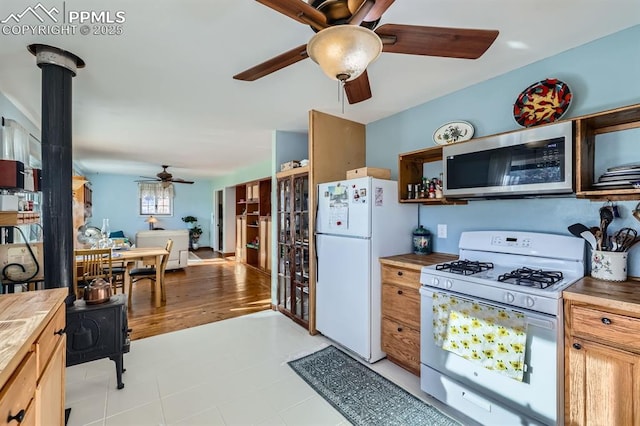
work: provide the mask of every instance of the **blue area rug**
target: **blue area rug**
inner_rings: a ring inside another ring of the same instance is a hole
[[[316,391],[354,425],[399,425],[460,426],[460,424],[428,404],[417,398],[335,347],[329,346],[310,355],[289,362],[290,367]]]

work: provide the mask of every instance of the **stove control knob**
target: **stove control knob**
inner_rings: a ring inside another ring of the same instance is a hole
[[[515,297],[512,293],[508,292],[505,294],[505,298],[506,302],[511,303],[513,303],[515,299]]]
[[[432,285],[435,286],[439,286],[439,279],[437,278],[433,278],[432,281]]]
[[[447,279],[445,283],[445,287],[448,289],[451,289],[453,285],[453,281],[449,279]]]
[[[527,307],[533,307],[535,305],[535,301],[532,297],[528,296],[527,296],[525,300]]]

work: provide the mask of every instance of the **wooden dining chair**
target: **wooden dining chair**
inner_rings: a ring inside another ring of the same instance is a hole
[[[76,264],[74,271],[74,284],[77,298],[79,296],[78,291],[78,283],[82,283],[83,287],[91,282],[94,278],[102,278],[113,284],[112,259],[112,253],[110,248],[105,249],[78,249],[74,250],[74,257]]]
[[[132,306],[132,288],[134,283],[140,280],[147,279],[154,283],[156,279],[156,267],[143,267],[141,268],[135,268],[128,272],[130,276],[128,294],[129,302],[129,306]],[[166,295],[164,281],[164,277],[166,266],[168,262],[173,244],[173,240],[169,239],[166,244],[165,249],[168,252],[162,258],[160,266],[160,279],[161,299],[166,302]]]

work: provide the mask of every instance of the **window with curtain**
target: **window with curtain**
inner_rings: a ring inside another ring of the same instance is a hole
[[[139,183],[139,211],[140,215],[169,216],[173,215],[173,202],[174,194],[173,185],[160,182],[153,182],[149,183]]]

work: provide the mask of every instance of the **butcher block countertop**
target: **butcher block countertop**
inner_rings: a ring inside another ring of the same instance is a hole
[[[599,280],[591,277],[584,277],[563,291],[563,299],[568,300],[592,304],[618,311],[623,311],[640,316],[640,281],[633,280],[629,280],[621,282],[616,282]]]
[[[64,288],[0,295],[0,390],[20,363],[56,312],[58,306],[63,303],[69,293],[68,289]]]
[[[443,253],[433,253],[426,255],[419,255],[411,253],[378,258],[381,264],[417,270],[419,272],[423,266],[433,265],[434,264],[448,262],[458,259],[458,255]]]

